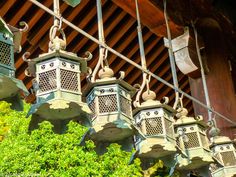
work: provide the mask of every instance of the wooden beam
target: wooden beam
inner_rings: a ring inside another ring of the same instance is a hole
[[[142,24],[146,26],[154,33],[159,36],[166,36],[166,30],[163,12],[149,1],[150,0],[139,0],[139,10]],[[112,0],[113,2],[136,19],[135,1],[133,0]],[[183,32],[182,27],[178,26],[171,21],[169,23],[172,33],[173,36],[177,36],[181,34]]]

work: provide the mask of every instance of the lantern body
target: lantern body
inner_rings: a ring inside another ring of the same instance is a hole
[[[35,62],[35,75],[36,77],[34,85],[36,92],[36,103],[31,108],[29,114],[33,114],[37,116],[42,119],[53,120],[71,119],[86,118],[90,111],[87,104],[82,102],[82,97],[80,81],[80,74],[82,70],[84,73],[87,67],[86,62],[83,58],[77,57],[75,54],[63,51],[59,50],[61,51],[57,51],[41,55],[38,58],[31,60]]]
[[[209,141],[206,135],[206,124],[204,123],[202,118],[196,118],[183,116],[183,117],[177,120],[175,124],[175,130],[176,134],[181,134],[179,132],[183,132],[181,133],[183,136],[180,135],[177,139],[178,146],[180,147],[187,157],[179,156],[178,160],[179,164],[179,168],[186,169],[184,170],[198,169],[202,167],[208,166],[209,164],[213,162],[213,161],[209,147]]]
[[[19,92],[22,91],[27,94],[28,94],[28,92],[23,83],[23,82],[15,78],[14,57],[14,50],[13,35],[10,30],[1,18],[0,19],[0,100],[10,101],[13,105],[21,101],[19,98]]]
[[[136,136],[136,150],[139,150],[139,157],[150,158],[158,158],[166,156],[175,154],[177,150],[176,145],[173,123],[174,123],[173,116],[174,110],[170,106],[163,104],[159,102],[149,100],[134,110],[134,116],[136,125],[145,138],[139,137],[141,136]]]
[[[213,177],[223,177],[221,176],[234,177],[232,176],[236,175],[236,154],[235,147],[232,141],[227,137],[219,136],[217,136],[212,138],[213,140],[211,147],[211,149],[213,153],[213,155],[222,166],[218,165],[219,164],[214,164],[211,169]]]
[[[81,1],[82,0],[62,0],[65,2],[69,5],[73,7],[77,6]]]
[[[97,141],[112,142],[118,141],[130,136],[133,134],[133,121],[131,103],[131,98],[135,89],[127,83],[122,80],[118,80],[115,78],[107,78],[105,79],[99,79],[94,83],[90,84],[86,90],[86,97],[88,105],[93,113],[91,117],[93,131],[90,135],[91,139],[93,139]]]

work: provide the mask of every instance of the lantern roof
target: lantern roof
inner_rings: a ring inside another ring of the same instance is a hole
[[[82,73],[86,73],[87,71],[87,63],[86,58],[78,57],[75,53],[69,52],[62,50],[54,50],[54,51],[42,54],[41,54],[36,58],[31,60],[37,63],[50,59],[57,57],[61,57],[66,59],[69,60],[79,62],[81,65],[81,71]]]
[[[170,106],[166,104],[164,104],[157,100],[148,100],[144,102],[138,107],[134,109],[136,110],[133,111],[133,114],[135,114],[139,112],[140,111],[149,109],[162,108],[163,108],[173,113],[176,113],[176,110],[175,110]]]
[[[124,76],[124,72],[120,72],[121,76],[117,79],[116,77],[113,77],[114,73],[113,74],[113,70],[108,67],[105,67],[100,70],[98,76],[99,74],[99,79],[95,79],[97,80],[94,82],[90,82],[85,90],[84,94],[87,95],[89,91],[93,88],[97,86],[101,86],[113,84],[118,84],[120,85],[129,91],[130,91],[130,93],[131,97],[135,95],[136,91],[136,89],[128,83],[123,80]]]
[[[229,143],[233,143],[233,142],[229,137],[225,136],[216,136],[211,138],[211,143],[210,147],[212,147],[216,145],[224,144]]]
[[[0,17],[0,32],[8,34],[12,39],[13,37],[13,33],[12,32],[4,20]]]
[[[117,79],[114,77],[104,80],[105,79],[97,79],[96,82],[90,83],[85,90],[85,95],[87,95],[90,90],[95,87],[98,86],[108,85],[113,84],[118,84],[122,86],[126,89],[131,92],[131,97],[136,93],[136,89],[132,86],[123,80],[121,79]]]
[[[194,124],[198,124],[204,127],[207,127],[208,126],[207,123],[205,123],[202,116],[191,117],[187,116],[188,112],[186,108],[179,108],[183,110],[178,111],[177,109],[178,114],[177,112],[176,117],[178,118],[176,122],[175,121],[175,125],[183,125]]]

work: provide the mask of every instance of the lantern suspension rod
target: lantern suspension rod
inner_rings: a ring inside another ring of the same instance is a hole
[[[137,25],[138,38],[139,44],[139,48],[141,61],[141,65],[144,70],[148,70],[147,69],[145,54],[144,45],[142,35],[141,22],[140,17],[138,4],[138,0],[135,0],[136,9]],[[142,83],[140,87],[138,92],[137,93],[136,98],[134,104],[135,107],[140,106],[140,97],[143,90],[146,84],[148,93],[149,91],[149,80],[147,80],[147,73],[143,72],[143,78]]]
[[[225,116],[209,107],[197,99],[191,96],[180,89],[169,83],[160,77],[146,69],[142,69],[144,68],[127,57],[118,52],[110,47],[102,43],[97,39],[81,29],[59,15],[58,15],[48,8],[36,0],[27,0],[33,3],[39,7],[44,10],[51,15],[54,16],[59,19],[64,23],[75,30],[88,38],[94,42],[100,45],[101,45],[109,51],[119,57],[132,65],[137,68],[146,73],[152,77],[156,79],[169,87],[175,90],[176,90],[184,96],[188,98],[198,104],[205,108],[210,110],[217,115],[223,119],[234,125],[236,125],[236,123]]]
[[[104,47],[102,46],[106,45],[105,40],[104,33],[103,22],[102,13],[102,9],[101,0],[97,0],[97,10],[98,26],[98,34],[99,40],[102,44],[103,42],[103,45],[99,45],[99,47],[100,57],[104,57],[102,59],[104,60],[106,65],[108,66],[107,57],[107,49]]]
[[[202,78],[203,87],[206,103],[207,106],[210,107],[211,107],[210,98],[209,99],[209,94],[208,90],[207,85],[205,74],[204,68],[203,65],[201,56],[200,51],[199,45],[198,42],[198,33],[196,28],[192,20],[192,25],[194,32],[196,47],[197,54],[200,65],[201,76]],[[214,121],[214,126],[216,126],[216,122],[213,119],[212,115],[212,111],[208,109],[208,119],[210,122]]]
[[[96,77],[96,75],[100,67],[104,68],[104,61],[106,66],[109,66],[107,59],[107,50],[104,46],[106,45],[105,41],[103,25],[102,13],[102,9],[101,0],[96,0],[97,12],[98,28],[98,36],[99,42],[103,44],[104,45],[99,44],[99,57],[98,62],[95,67],[92,73],[91,81],[94,82]]]
[[[138,26],[137,27],[138,34],[139,46],[140,50],[141,64],[143,68],[144,69],[146,70],[147,68],[145,54],[143,41],[142,34],[141,24],[140,20],[139,9],[138,4],[138,0],[135,0],[136,8],[136,13]]]
[[[60,15],[60,5],[59,0],[52,0],[54,1],[53,5],[53,9],[55,14]],[[54,16],[54,26],[58,26],[58,28],[60,24],[60,20]]]
[[[168,50],[170,62],[172,75],[173,79],[173,83],[175,88],[179,88],[177,75],[175,63],[175,58],[173,52],[171,37],[170,27],[169,27],[167,11],[167,4],[166,0],[163,0],[164,8],[164,17],[166,25],[167,31],[167,36],[169,45]],[[178,89],[174,89],[175,91],[175,101],[173,107],[175,109],[176,109],[179,102],[179,94]]]

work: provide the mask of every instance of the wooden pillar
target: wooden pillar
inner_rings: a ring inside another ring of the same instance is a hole
[[[229,58],[229,52],[227,49],[222,31],[217,22],[211,19],[205,19],[200,22],[198,28],[199,32],[201,35],[205,44],[205,51],[209,72],[206,76],[207,83],[211,104],[214,109],[215,110],[231,119],[236,122],[236,98],[231,74],[228,60]],[[203,89],[202,82],[201,78],[194,79],[190,78],[190,82],[191,94],[195,97],[203,102],[205,102],[204,94]],[[221,129],[222,135],[231,136],[229,137],[234,138],[236,132],[232,125],[216,115],[217,126]],[[195,114],[200,114],[207,118],[207,110],[194,103]]]

